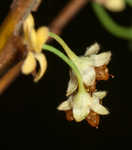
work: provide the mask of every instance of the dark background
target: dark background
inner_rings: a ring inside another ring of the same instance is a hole
[[[84,121],[80,123],[70,122],[66,121],[64,113],[57,111],[56,107],[64,100],[66,99],[65,94],[69,77],[68,73],[69,67],[64,62],[54,55],[48,52],[45,52],[48,62],[48,68],[46,73],[39,83],[33,83],[32,76],[28,76],[20,75],[6,91],[3,95],[0,96],[0,134],[2,144],[8,144],[9,148],[18,143],[21,148],[28,142],[29,148],[34,147],[37,149],[44,149],[48,144],[49,148],[54,144],[54,148],[69,149],[67,148],[76,149],[76,148],[85,149],[103,147],[108,144],[112,147],[119,144],[116,140],[112,140],[113,137],[117,137],[130,136],[132,131],[132,93],[131,88],[132,78],[131,67],[132,53],[128,46],[128,41],[117,38],[108,33],[101,25],[94,14],[90,5],[90,3],[83,8],[64,29],[61,35],[71,48],[79,55],[83,54],[87,46],[92,44],[97,41],[101,46],[102,51],[112,50],[112,60],[109,65],[109,69],[111,74],[115,75],[115,78],[99,84],[98,89],[107,90],[108,94],[104,101],[104,105],[109,109],[110,115],[101,117],[99,129],[92,128]],[[43,0],[43,1],[37,13],[33,13],[36,21],[36,27],[43,25],[48,25],[69,0]],[[128,6],[125,11],[120,13],[111,13],[112,17],[119,23],[123,25],[130,25],[132,11]],[[8,11],[11,0],[2,0],[0,6],[0,22],[2,22]],[[60,48],[55,42],[50,43],[59,48]]]

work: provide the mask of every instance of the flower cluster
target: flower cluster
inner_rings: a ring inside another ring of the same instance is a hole
[[[99,121],[99,115],[106,115],[110,112],[103,106],[102,107],[101,101],[106,95],[106,91],[97,91],[96,88],[96,81],[99,80],[108,80],[109,76],[109,74],[107,66],[111,58],[111,53],[110,51],[97,54],[99,51],[99,45],[96,43],[91,46],[91,47],[87,49],[84,55],[84,56],[77,57],[74,61],[74,62],[78,68],[81,74],[85,90],[81,92],[78,92],[78,82],[76,76],[73,71],[70,71],[70,78],[67,90],[66,95],[69,98],[58,106],[58,110],[65,111],[67,119],[71,121],[71,120],[75,119],[75,121],[79,122],[85,119],[93,126],[98,127]]]
[[[96,82],[99,80],[108,80],[109,74],[107,66],[110,61],[111,57],[111,52],[109,51],[98,54],[100,48],[98,44],[96,43],[89,47],[85,52],[84,56],[76,56],[72,50],[66,44],[60,37],[53,33],[49,32],[48,27],[41,27],[36,31],[35,28],[34,20],[31,14],[24,20],[23,29],[23,37],[25,45],[27,46],[28,52],[27,56],[23,64],[22,69],[22,73],[27,75],[32,73],[35,77],[34,80],[35,82],[39,81],[44,74],[46,70],[47,66],[47,61],[45,56],[42,52],[42,48],[50,51],[57,55],[65,61],[73,69],[70,72],[70,78],[67,90],[65,95],[69,98],[58,106],[58,110],[66,112],[66,117],[68,121],[75,120],[77,123],[85,119],[91,126],[98,127],[99,121],[99,115],[106,115],[110,113],[102,104],[102,100],[106,95],[106,91],[96,91]],[[55,48],[49,45],[45,44],[49,36],[55,39],[64,49],[68,57]],[[41,68],[37,74],[36,68],[37,62],[38,61]]]
[[[109,62],[111,57],[111,53],[110,51],[98,54],[100,48],[98,44],[96,43],[87,49],[84,55],[77,58],[76,59],[74,63],[77,65],[80,72],[82,76],[83,80],[83,82],[87,90],[88,91],[90,92],[95,91],[96,81],[97,80],[108,80],[109,77],[108,68],[106,67]],[[74,92],[77,88],[78,87],[78,83],[76,77],[73,72],[72,70],[70,73],[70,80],[68,84],[67,94],[66,95],[68,96]]]

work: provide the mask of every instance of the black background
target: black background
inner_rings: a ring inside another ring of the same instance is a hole
[[[112,50],[112,60],[109,65],[109,69],[111,74],[115,75],[115,78],[99,84],[98,89],[107,90],[108,94],[104,101],[104,105],[109,109],[110,115],[101,117],[99,129],[91,128],[85,121],[80,123],[70,122],[66,121],[65,116],[63,112],[59,112],[55,109],[62,101],[66,99],[65,94],[69,77],[68,73],[69,67],[64,62],[54,55],[48,52],[45,52],[48,62],[48,68],[46,73],[39,83],[33,83],[32,76],[28,76],[20,75],[6,91],[3,95],[0,96],[0,130],[1,144],[8,144],[8,147],[16,146],[16,143],[20,143],[18,149],[24,148],[27,143],[30,150],[33,146],[37,149],[44,149],[48,144],[48,149],[54,144],[54,148],[69,149],[67,148],[73,149],[80,148],[78,149],[100,148],[105,148],[105,145],[113,147],[113,146],[118,145],[116,140],[109,140],[109,137],[117,137],[130,136],[132,131],[132,92],[131,88],[132,78],[131,67],[132,53],[128,47],[128,41],[117,38],[108,33],[101,25],[94,14],[89,3],[76,15],[64,29],[61,35],[71,48],[79,55],[83,54],[87,46],[92,44],[97,41],[101,46],[102,51]],[[36,27],[44,25],[48,25],[64,6],[69,1],[65,0],[43,0],[43,1],[37,13],[33,13],[36,21]],[[120,24],[125,25],[130,25],[131,19],[131,10],[128,6],[126,10],[120,13],[111,13],[112,17]],[[11,0],[2,0],[0,6],[0,22],[2,22],[8,11]],[[59,48],[60,48],[55,42],[50,43]]]

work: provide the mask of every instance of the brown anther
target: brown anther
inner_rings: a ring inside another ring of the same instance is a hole
[[[100,116],[95,112],[94,112],[91,110],[87,117],[84,119],[93,127],[99,128],[98,127],[100,119]]]
[[[69,111],[65,111],[67,121],[68,120],[69,121],[73,121],[74,120],[73,115],[73,114],[72,110],[67,110]]]
[[[96,91],[96,80],[93,85],[89,86],[84,85],[87,92],[91,93],[91,94]]]
[[[109,73],[108,69],[106,65],[102,65],[104,66],[96,67],[95,68],[96,76],[96,80],[108,80],[109,78]]]

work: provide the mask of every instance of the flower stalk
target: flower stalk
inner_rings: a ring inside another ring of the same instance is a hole
[[[53,53],[63,60],[65,62],[70,66],[70,69],[71,67],[74,72],[77,78],[79,87],[78,88],[78,92],[82,92],[85,91],[82,79],[80,72],[74,63],[65,55],[60,51],[52,46],[48,45],[49,44],[44,44],[43,46],[43,50],[49,51]]]
[[[50,32],[49,31],[49,36],[56,40],[63,48],[68,56],[71,60],[76,61],[77,58],[78,60],[78,57],[76,55],[69,47],[61,37],[54,33]]]

